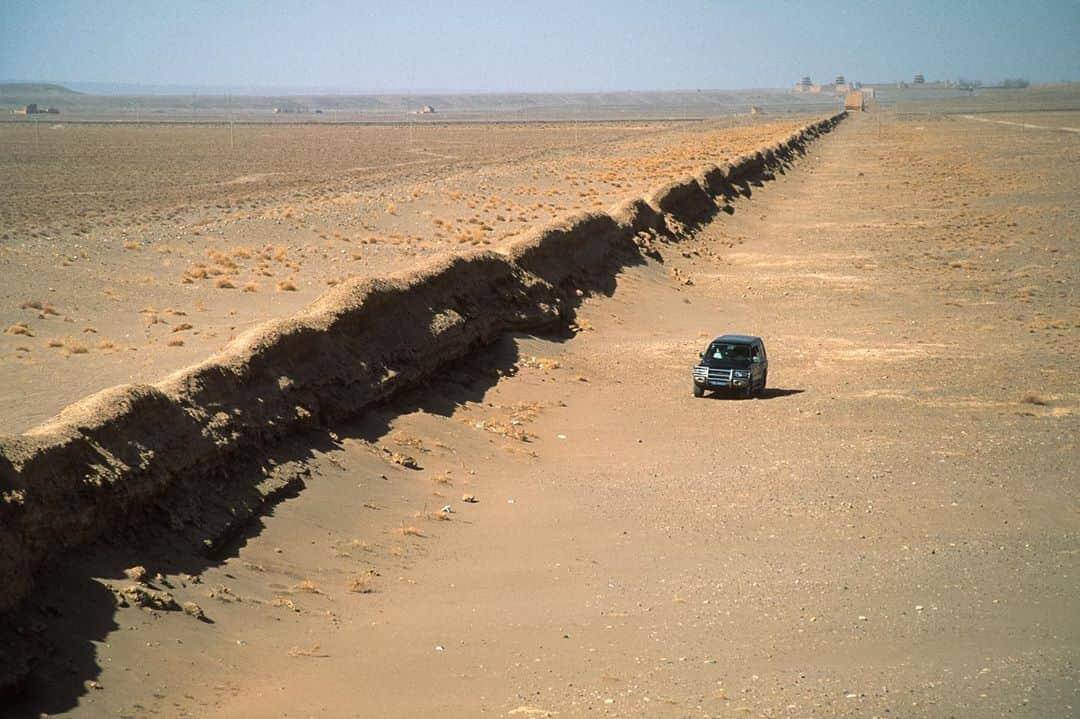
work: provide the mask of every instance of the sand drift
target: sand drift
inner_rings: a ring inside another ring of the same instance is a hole
[[[796,159],[810,141],[830,130],[846,116],[842,113],[804,127],[779,143],[655,190],[647,198],[624,202],[607,213],[581,213],[531,232],[497,252],[485,251],[452,256],[417,270],[381,279],[355,280],[335,287],[299,314],[256,326],[206,361],[176,372],[153,385],[125,385],[104,390],[68,407],[51,420],[19,436],[0,438],[0,578],[0,613],[12,610],[29,592],[35,572],[68,549],[146,524],[186,528],[211,545],[223,525],[241,523],[287,481],[271,471],[233,472],[241,461],[270,450],[284,438],[355,415],[432,376],[439,368],[508,331],[537,330],[571,318],[580,292],[606,287],[619,268],[644,261],[655,242],[675,240]],[[222,483],[240,485],[247,500],[221,510],[223,499],[206,489]],[[213,521],[209,507],[218,504]]]

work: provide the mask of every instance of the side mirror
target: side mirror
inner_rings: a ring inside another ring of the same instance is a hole
[[[706,354],[702,351],[700,352],[699,353],[699,358],[704,358],[704,354]]]

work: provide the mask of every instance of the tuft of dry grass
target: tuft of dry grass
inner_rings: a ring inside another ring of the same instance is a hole
[[[167,346],[172,347],[179,347],[184,346],[184,340],[179,338],[174,338],[167,341]]]
[[[386,213],[392,215],[397,216],[397,207],[395,203],[392,202],[387,204],[386,208]]]
[[[245,293],[254,293],[258,291],[258,284],[253,281],[249,281],[243,286],[242,291]]]
[[[1022,396],[1020,402],[1024,404],[1029,404],[1041,406],[1044,406],[1048,404],[1048,400],[1040,394],[1033,392],[1028,392]]]
[[[422,538],[426,536],[419,528],[410,525],[406,526],[403,522],[400,528],[400,533],[404,536],[413,536]]]
[[[89,352],[89,348],[84,344],[71,337],[69,337],[64,340],[64,347],[67,354],[72,355],[86,354]]]
[[[55,348],[59,348],[64,346],[64,342],[61,340],[56,338],[48,340],[47,345],[49,347]]]
[[[349,580],[348,585],[348,590],[355,593],[366,594],[374,593],[374,577],[377,576],[373,569],[364,574],[358,575]]]
[[[216,281],[215,286],[221,289],[235,289],[236,285],[228,278],[221,278]]]
[[[34,336],[29,327],[25,322],[17,322],[5,329],[4,334],[9,335],[21,335],[29,337],[33,337]]]
[[[296,657],[325,658],[329,657],[328,654],[321,652],[320,647],[317,643],[308,648],[292,647],[288,652],[289,656]]]
[[[175,333],[189,330],[193,329],[193,325],[187,322],[183,322],[176,325],[172,328],[171,332]]]
[[[277,289],[279,292],[296,291],[298,288],[292,280],[284,280],[277,283]]]
[[[560,368],[561,366],[560,362],[554,359],[532,356],[522,360],[521,365],[525,367],[541,369],[546,371]]]
[[[315,583],[308,579],[306,579],[293,586],[293,591],[314,594],[324,594]]]
[[[39,311],[43,309],[43,304],[39,301],[33,300],[29,300],[21,303],[19,307],[22,309],[31,309]]]
[[[299,612],[300,610],[297,606],[291,599],[283,598],[278,598],[273,600],[270,604],[276,607],[285,607],[295,612]]]

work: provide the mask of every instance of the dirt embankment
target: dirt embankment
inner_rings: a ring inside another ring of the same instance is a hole
[[[652,243],[673,240],[794,159],[809,142],[841,121],[842,113],[807,126],[781,142],[729,164],[704,168],[695,176],[657,189],[645,200],[631,200],[606,213],[582,213],[531,233],[501,253],[487,251],[460,255],[407,274],[339,285],[299,314],[256,327],[206,361],[150,385],[127,385],[105,390],[71,406],[50,421],[16,437],[0,437],[0,542],[7,548],[0,560],[0,612],[11,610],[29,591],[34,573],[61,552],[151,519],[194,529],[209,543],[258,507],[258,498],[270,495],[289,480],[271,473],[256,487],[242,488],[256,499],[210,519],[204,508],[215,500],[200,490],[209,478],[228,482],[228,466],[306,428],[352,415],[429,376],[440,367],[507,331],[539,328],[567,318],[583,288],[602,288],[612,269],[640,261]]]

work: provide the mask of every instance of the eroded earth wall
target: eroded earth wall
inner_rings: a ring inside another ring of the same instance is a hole
[[[485,251],[451,257],[420,269],[382,279],[357,280],[337,286],[299,314],[257,326],[202,363],[177,372],[152,385],[124,385],[102,391],[68,407],[51,420],[17,437],[0,437],[0,612],[11,610],[29,592],[34,574],[61,552],[143,522],[150,512],[175,526],[198,522],[201,504],[211,501],[198,489],[205,478],[256,483],[240,471],[229,477],[229,465],[290,435],[353,415],[432,375],[439,368],[508,331],[539,329],[569,318],[580,292],[603,287],[620,267],[643,261],[657,242],[674,241],[803,153],[807,144],[842,121],[844,112],[804,127],[779,143],[656,189],[646,198],[624,202],[607,213],[582,213],[529,233],[500,252]],[[252,491],[266,495],[275,483],[258,481]],[[246,513],[236,510],[233,521],[243,521]]]

